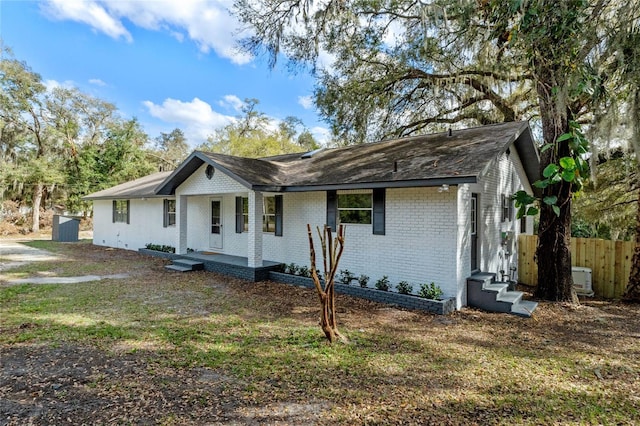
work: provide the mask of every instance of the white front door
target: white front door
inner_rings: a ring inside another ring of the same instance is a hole
[[[223,245],[222,223],[221,219],[222,211],[222,198],[211,198],[210,203],[210,233],[209,240],[210,248],[215,249],[222,249]]]

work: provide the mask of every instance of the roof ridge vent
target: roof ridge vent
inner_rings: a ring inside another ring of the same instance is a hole
[[[305,153],[301,155],[300,159],[306,159],[311,158],[318,153],[324,150],[326,148],[319,148]]]

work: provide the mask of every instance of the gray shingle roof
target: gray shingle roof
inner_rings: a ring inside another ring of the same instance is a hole
[[[172,172],[159,172],[103,190],[88,195],[82,198],[88,200],[111,199],[130,199],[149,198],[158,196],[155,191],[157,187],[169,177]]]
[[[253,190],[280,192],[356,188],[424,186],[435,186],[445,183],[456,184],[476,181],[487,170],[491,163],[513,145],[522,159],[527,175],[532,182],[537,179],[539,158],[528,124],[524,122],[510,122],[467,129],[441,133],[403,138],[346,147],[322,150],[307,158],[298,153],[258,159],[252,159],[195,151],[158,189],[158,194],[172,195],[176,188],[204,163],[210,164]]]
[[[528,178],[532,182],[538,178],[539,157],[528,124],[524,122],[514,122],[479,127],[442,133],[409,137],[347,147],[321,150],[307,156],[297,153],[259,159],[252,159],[198,151],[193,152],[176,171],[157,173],[85,196],[87,200],[126,198],[140,198],[173,195],[176,188],[206,162],[251,189],[262,191],[281,192],[359,188],[426,186],[437,186],[444,183],[455,184],[476,182],[498,157],[513,146],[517,151],[523,163]]]

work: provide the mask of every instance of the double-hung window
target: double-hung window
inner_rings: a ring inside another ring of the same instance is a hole
[[[513,209],[512,207],[513,203],[510,196],[506,195],[503,195],[502,198],[502,222],[511,221],[513,216]]]
[[[282,224],[283,214],[283,198],[281,194],[274,196],[267,196],[263,197],[263,215],[262,219],[263,223],[262,228],[263,232],[273,233],[277,236],[282,236],[283,228]],[[236,233],[247,232],[249,228],[249,209],[247,197],[236,197]]]
[[[372,222],[373,202],[371,193],[338,193],[337,199],[338,203],[338,215],[339,223],[352,224],[371,224]]]
[[[130,213],[129,215],[130,205],[129,200],[112,200],[112,222],[128,223],[130,222]]]
[[[276,200],[275,196],[267,196],[263,198],[263,232],[275,232],[276,222]]]
[[[165,199],[163,205],[163,217],[164,227],[171,227],[176,225],[176,200]]]
[[[359,224],[372,225],[372,230],[374,235],[385,235],[385,222],[386,188],[375,188],[371,190],[331,191],[327,191],[327,215],[326,223],[331,229],[335,231],[338,224]]]

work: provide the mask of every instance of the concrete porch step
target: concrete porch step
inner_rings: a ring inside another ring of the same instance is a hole
[[[522,300],[523,293],[519,291],[508,291],[509,283],[495,282],[495,274],[480,273],[472,276],[467,279],[467,305],[492,312],[500,312],[507,313],[524,317],[530,317],[538,304],[537,302]]]
[[[179,266],[190,268],[192,269],[190,270],[203,270],[204,268],[204,263],[200,261],[188,259],[180,258],[173,260],[173,264]]]
[[[165,269],[180,272],[189,272],[194,270],[189,267],[180,266],[172,264],[170,265],[165,265]]]
[[[170,265],[166,265],[165,268],[166,269],[179,272],[186,272],[200,270],[204,270],[204,263],[199,261],[192,260],[188,259],[178,258],[173,260],[173,263]]]

